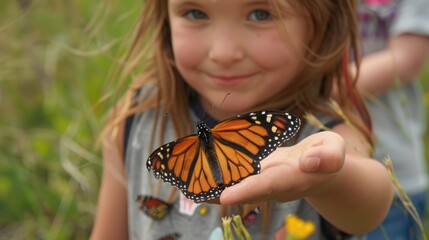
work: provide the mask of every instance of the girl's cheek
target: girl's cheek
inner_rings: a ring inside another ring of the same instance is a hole
[[[202,61],[203,47],[203,38],[197,34],[192,31],[180,29],[172,29],[172,39],[173,51],[175,58],[176,64],[180,66],[190,67],[199,65],[197,64]]]
[[[256,41],[248,48],[253,50],[248,52],[253,56],[251,58],[260,66],[266,69],[276,68],[282,65],[285,67],[287,66],[284,64],[290,64],[294,61],[295,57],[293,57],[290,51],[286,47],[285,43],[281,40],[277,34],[271,34],[267,35],[258,36]]]
[[[175,58],[175,64],[179,67],[193,67],[197,66],[198,62],[198,59],[196,55],[194,50],[185,45],[176,45],[176,47],[173,47],[173,50]]]

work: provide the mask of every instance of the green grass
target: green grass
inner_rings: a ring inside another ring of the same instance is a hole
[[[4,0],[0,8],[0,100],[0,239],[86,239],[90,231],[96,208],[98,189],[100,183],[101,165],[100,153],[96,143],[107,107],[97,104],[108,83],[109,69],[120,47],[121,38],[131,27],[138,13],[140,1],[126,0],[80,0],[76,1],[44,0],[37,1],[25,0],[18,1]],[[425,89],[429,93],[429,65],[423,75]],[[429,107],[429,94],[426,99]]]
[[[97,104],[107,85],[109,68],[117,53],[121,39],[133,24],[138,13],[140,1],[120,0],[94,1],[96,0],[76,1],[45,0],[39,1],[14,1],[6,0],[0,9],[0,92],[0,239],[86,239],[92,226],[92,222],[95,211],[101,171],[100,154],[96,144],[107,107]]]

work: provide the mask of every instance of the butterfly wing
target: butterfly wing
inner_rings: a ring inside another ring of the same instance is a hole
[[[149,157],[147,161],[147,167],[149,171],[152,170],[156,178],[160,178],[165,182],[177,187],[181,190],[186,197],[197,202],[208,200],[215,197],[208,198],[208,196],[218,196],[224,187],[217,184],[210,169],[207,157],[202,148],[198,138],[196,135],[191,135],[166,144],[154,151]]]
[[[232,147],[256,160],[261,160],[267,156],[272,152],[280,145],[294,136],[298,131],[300,127],[300,120],[299,118],[288,113],[271,111],[262,111],[239,116],[221,122],[211,129],[213,135],[216,139],[224,144]]]
[[[142,195],[138,195],[136,200],[139,202],[139,208],[148,216],[155,220],[161,220],[165,218],[168,214],[171,209],[171,204],[169,204],[159,199],[150,196]]]
[[[223,179],[223,184],[227,187],[239,182],[246,177],[259,173],[260,169],[260,165],[259,161],[263,159],[275,150],[276,148],[296,134],[300,126],[300,119],[288,113],[269,111],[262,111],[239,116],[221,122],[211,129],[212,134],[215,140],[214,143],[217,157]]]
[[[181,235],[180,233],[173,233],[169,234],[158,239],[159,240],[176,240],[180,239]]]

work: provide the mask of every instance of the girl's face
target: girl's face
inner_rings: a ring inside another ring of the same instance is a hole
[[[252,110],[252,108],[282,91],[286,94],[285,88],[299,71],[305,51],[305,46],[309,39],[309,27],[305,18],[296,14],[285,14],[285,19],[277,20],[267,0],[169,0],[168,6],[173,50],[176,66],[185,80],[199,95],[202,106],[216,118],[221,119]],[[290,40],[286,44],[279,31],[278,23],[282,23],[286,27]],[[293,12],[291,7],[284,1],[281,6],[283,12]]]

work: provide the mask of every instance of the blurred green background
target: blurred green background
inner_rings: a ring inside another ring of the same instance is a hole
[[[54,0],[3,0],[0,9],[0,198],[0,239],[84,239],[88,238],[96,208],[97,197],[101,174],[101,162],[99,149],[96,144],[106,112],[106,105],[98,104],[100,99],[105,93],[111,66],[116,59],[123,38],[133,25],[140,9],[141,1],[131,0],[76,0],[72,1]],[[422,76],[427,94],[425,100],[429,107],[429,64]]]
[[[0,6],[0,186],[0,239],[87,239],[95,212],[101,173],[100,151],[96,144],[106,110],[106,104],[98,104],[105,91],[107,85],[110,67],[116,58],[122,39],[130,29],[138,16],[142,1],[130,0],[75,0],[71,1],[57,0],[2,0]]]

